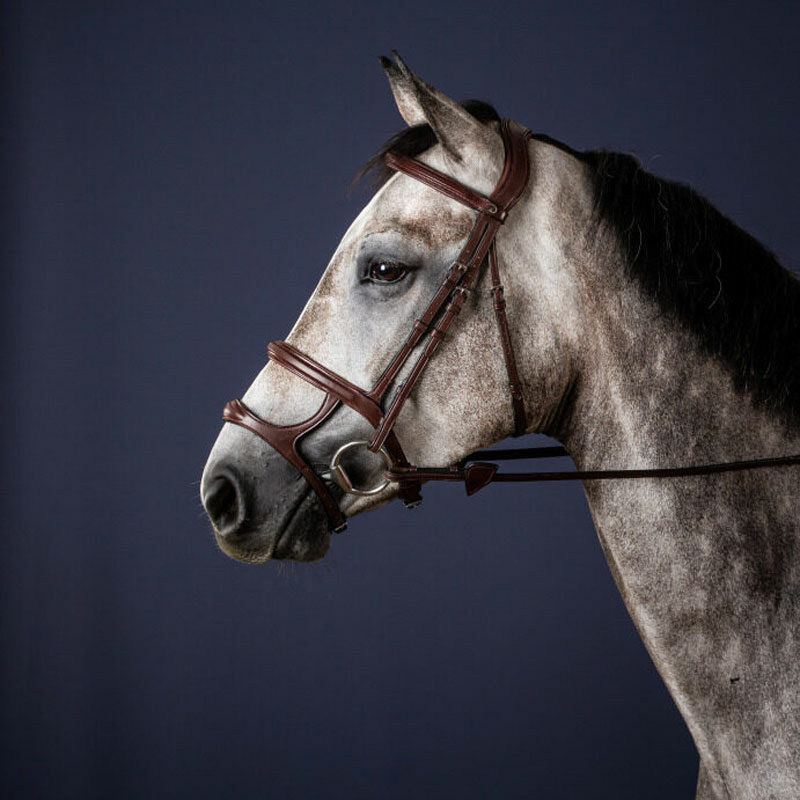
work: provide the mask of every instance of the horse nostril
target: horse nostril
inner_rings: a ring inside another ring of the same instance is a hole
[[[211,480],[203,501],[207,512],[217,533],[223,536],[230,536],[239,529],[244,520],[244,504],[240,488],[233,477],[229,475],[219,475]]]

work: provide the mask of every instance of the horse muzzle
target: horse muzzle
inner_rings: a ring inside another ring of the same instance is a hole
[[[212,524],[217,545],[231,558],[250,563],[262,563],[272,559],[316,560],[326,553],[331,541],[326,511],[302,474],[278,454],[266,448],[255,446],[253,441],[245,442],[239,440],[249,439],[243,431],[226,426],[206,465],[201,483],[201,500]]]

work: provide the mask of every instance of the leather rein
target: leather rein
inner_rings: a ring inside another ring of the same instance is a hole
[[[516,437],[526,433],[527,417],[505,310],[504,291],[500,279],[495,236],[528,185],[530,171],[528,144],[532,132],[507,119],[499,123],[505,151],[504,170],[493,192],[487,198],[422,162],[397,153],[386,154],[386,166],[408,175],[477,212],[474,227],[440,287],[373,388],[367,392],[282,340],[268,343],[269,358],[327,394],[320,408],[306,420],[289,426],[274,425],[256,415],[238,399],[228,402],[223,411],[223,420],[245,428],[259,436],[298,469],[322,502],[332,531],[342,532],[348,523],[329,487],[332,482],[349,495],[375,495],[394,482],[406,507],[414,507],[422,501],[420,486],[427,481],[463,482],[469,496],[492,482],[521,482],[661,478],[671,478],[800,464],[800,455],[667,468],[513,473],[497,473],[498,465],[490,461],[561,457],[569,455],[561,446],[476,451],[450,467],[419,467],[409,464],[393,429],[402,407],[475,286],[486,262],[489,266],[494,310],[505,362]],[[297,449],[302,438],[325,422],[342,403],[361,414],[374,429],[371,439],[346,443],[334,454],[329,470],[319,475]],[[385,481],[368,489],[357,488],[340,462],[347,451],[363,447],[382,455],[386,463]],[[418,345],[421,350],[390,401],[390,391]]]

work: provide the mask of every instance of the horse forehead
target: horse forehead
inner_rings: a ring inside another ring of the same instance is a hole
[[[391,233],[413,239],[431,248],[449,244],[466,238],[475,222],[474,212],[408,176],[396,174],[364,209],[342,241],[342,249],[358,245],[369,237],[383,233]]]
[[[438,208],[418,213],[405,213],[389,216],[376,221],[365,230],[359,242],[366,242],[369,237],[390,234],[415,241],[430,249],[440,248],[461,241],[469,235],[475,221],[470,213],[446,208]]]
[[[405,175],[400,174],[393,177],[358,215],[344,235],[320,281],[290,335],[295,345],[311,327],[327,319],[336,319],[344,295],[349,292],[352,281],[352,272],[361,250],[371,239],[386,243],[408,240],[417,246],[410,249],[411,253],[427,250],[438,251],[459,245],[469,234],[475,222],[474,212]]]

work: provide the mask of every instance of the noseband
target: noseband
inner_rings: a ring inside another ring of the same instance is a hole
[[[684,476],[799,464],[800,455],[660,469],[497,474],[497,464],[483,462],[486,457],[495,460],[565,456],[567,451],[559,447],[480,451],[447,468],[419,468],[409,463],[393,429],[399,413],[473,289],[487,261],[489,266],[494,309],[504,356],[514,423],[514,437],[526,433],[527,421],[522,391],[507,323],[503,287],[500,281],[495,236],[527,186],[530,174],[528,143],[532,132],[509,120],[499,124],[505,151],[504,169],[495,189],[487,198],[426,164],[398,153],[388,153],[384,159],[388,167],[411,177],[477,212],[475,223],[464,246],[423,314],[417,319],[404,342],[372,389],[365,391],[283,340],[268,343],[269,359],[326,393],[322,405],[311,417],[294,425],[278,426],[261,419],[236,398],[225,405],[222,419],[254,432],[301,472],[324,506],[332,531],[342,532],[348,523],[327,483],[332,482],[351,495],[376,495],[394,481],[405,506],[413,507],[421,503],[420,484],[431,480],[464,482],[469,495],[495,481],[590,480]],[[342,403],[362,415],[374,429],[371,439],[346,443],[334,454],[329,471],[319,475],[297,449],[302,438],[325,422]],[[387,465],[386,478],[378,487],[357,489],[340,462],[346,452],[361,447],[382,455]],[[416,348],[427,339],[415,362],[389,402],[390,391]]]

